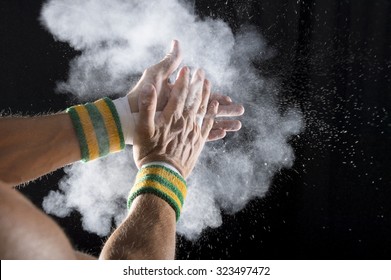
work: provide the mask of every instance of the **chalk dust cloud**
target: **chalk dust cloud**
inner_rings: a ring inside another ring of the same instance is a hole
[[[244,127],[240,132],[230,135],[224,140],[207,144],[196,168],[188,181],[189,191],[177,229],[179,233],[190,239],[196,239],[206,227],[216,228],[222,224],[221,211],[232,213],[239,211],[252,199],[263,196],[267,191],[275,174],[283,168],[290,168],[294,161],[294,152],[288,140],[302,131],[304,125],[301,112],[294,108],[279,108],[278,90],[273,79],[263,77],[253,65],[269,58],[272,54],[263,38],[254,28],[245,27],[234,35],[227,23],[214,19],[198,19],[191,7],[178,0],[127,1],[123,0],[51,0],[44,4],[41,14],[41,23],[59,41],[65,42],[81,53],[70,62],[69,79],[58,83],[57,91],[74,94],[80,101],[93,100],[103,96],[124,95],[138,79],[145,68],[159,61],[167,51],[172,39],[179,39],[184,53],[184,64],[193,68],[202,67],[213,84],[213,89],[230,96],[233,100],[244,104],[247,113],[241,118]],[[132,185],[137,170],[133,162],[131,147],[127,147],[126,151],[86,164],[78,163],[65,168],[66,175],[59,184],[59,190],[50,192],[42,204],[46,212],[62,217],[69,215],[73,211],[80,211],[84,229],[102,236],[110,234],[112,223],[119,224],[126,215],[126,197]]]

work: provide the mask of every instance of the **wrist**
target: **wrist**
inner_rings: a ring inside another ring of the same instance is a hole
[[[139,119],[138,104],[136,108],[135,104],[138,103],[137,97],[135,93],[131,93],[126,96],[115,100],[113,102],[118,113],[124,137],[125,144],[132,145],[134,144],[136,125],[138,123]],[[160,114],[162,112],[156,112],[156,119]]]
[[[187,176],[188,178],[188,173],[171,159],[169,156],[165,155],[151,155],[139,160],[141,159],[134,159],[137,167],[138,167],[139,171],[140,169],[149,165],[158,164],[162,165],[172,170],[177,173],[186,180]],[[137,153],[137,150],[134,149],[133,153]],[[136,146],[133,148],[137,148],[137,144]]]
[[[138,103],[138,95],[135,91],[131,91],[126,97],[128,101],[129,106],[132,112],[137,113],[139,112]]]
[[[177,172],[175,168],[166,163],[156,162],[152,162],[142,166],[137,175],[135,183],[129,195],[128,202],[128,208],[129,210],[135,198],[143,194],[152,194],[161,198],[172,207],[176,215],[176,220],[179,219],[182,207],[187,194],[187,187],[185,179]]]
[[[84,105],[79,105],[68,108],[66,111],[70,117],[78,139],[80,148],[82,161],[86,162],[106,155],[124,149],[124,139],[121,125],[118,113],[112,101],[108,98],[104,98],[92,103],[88,103]]]
[[[180,171],[171,164],[167,162],[161,161],[154,161],[142,165],[140,169],[143,168],[154,165],[159,165],[171,170],[172,171],[178,174],[178,176],[179,176],[183,177]]]

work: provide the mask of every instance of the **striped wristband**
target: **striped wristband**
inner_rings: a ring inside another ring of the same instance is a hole
[[[104,98],[92,103],[88,103],[84,105],[79,105],[68,108],[66,111],[70,116],[79,141],[81,152],[82,161],[86,162],[106,155],[124,149],[125,146],[123,134],[119,117],[116,109],[112,101],[108,98]]]
[[[176,220],[179,219],[181,211],[187,192],[186,182],[180,174],[162,165],[153,164],[151,165],[143,166],[137,174],[135,184],[130,192],[127,204],[129,210],[134,199],[139,195],[148,193],[149,194],[154,194],[167,202],[174,210],[176,214]]]

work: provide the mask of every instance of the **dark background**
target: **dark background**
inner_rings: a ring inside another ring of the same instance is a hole
[[[292,141],[297,157],[294,168],[278,173],[267,197],[252,202],[241,212],[233,216],[224,214],[224,225],[217,229],[208,229],[197,242],[192,243],[178,237],[178,259],[389,259],[391,255],[391,191],[390,187],[391,125],[389,114],[391,105],[391,2],[385,0],[325,1],[249,0],[243,1],[221,0],[215,1],[199,0],[194,2],[196,13],[201,17],[222,18],[236,31],[248,24],[256,26],[276,53],[275,57],[257,66],[261,74],[275,78],[281,86],[281,106],[288,104],[300,106],[306,119],[306,131]],[[59,111],[74,103],[70,96],[54,94],[56,81],[67,79],[68,63],[77,53],[67,45],[56,41],[40,26],[38,19],[43,1],[3,0],[0,5],[0,110],[4,115],[20,113],[26,115]],[[78,215],[62,219],[57,219],[77,248],[97,255],[105,240],[82,231]],[[20,189],[39,207],[49,190],[54,188],[64,173],[60,170]]]

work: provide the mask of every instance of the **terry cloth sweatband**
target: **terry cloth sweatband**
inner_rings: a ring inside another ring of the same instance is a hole
[[[70,116],[79,141],[81,152],[82,161],[86,162],[106,155],[124,149],[125,145],[124,138],[119,117],[116,109],[112,101],[108,98],[104,98],[92,103],[88,103],[84,105],[79,105],[68,108],[66,111]]]
[[[145,194],[154,194],[167,202],[174,210],[176,214],[176,220],[179,219],[181,211],[187,192],[186,182],[180,174],[165,166],[157,164],[144,165],[138,172],[135,183],[129,195],[127,206],[130,209],[132,202],[138,195]]]

